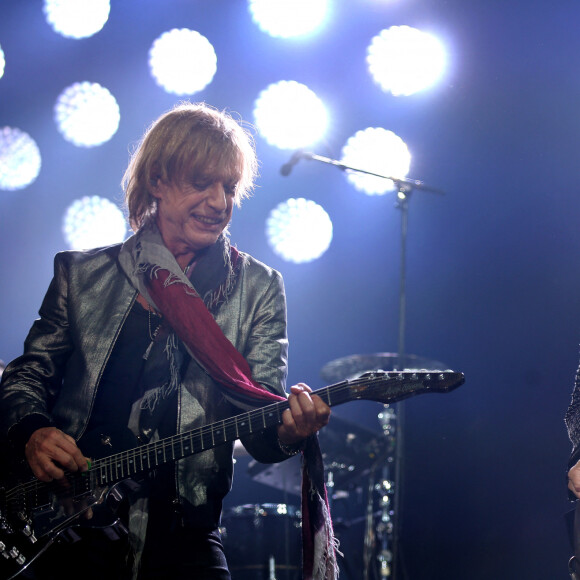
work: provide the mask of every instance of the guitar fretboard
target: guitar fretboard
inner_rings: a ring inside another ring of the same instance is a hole
[[[246,435],[258,432],[281,423],[283,412],[290,406],[286,399],[180,434],[149,443],[94,461],[89,472],[66,473],[69,486],[65,491],[66,495],[75,497],[100,487],[108,486],[125,479],[151,471],[160,466],[238,439]],[[450,371],[387,372],[377,371],[363,375],[357,379],[348,380],[314,391],[327,405],[332,406],[359,399],[372,400],[389,404],[423,392],[446,392],[465,382],[462,374]],[[36,506],[48,503],[52,495],[63,496],[63,489],[60,483],[48,483],[32,480],[7,491],[6,504]]]
[[[93,463],[91,471],[97,476],[99,486],[105,485],[152,470],[160,466],[238,439],[246,435],[261,431],[282,423],[282,413],[289,407],[288,400],[283,400],[185,433],[176,435],[154,442],[146,444],[131,450],[119,453]],[[319,390],[315,392],[330,406],[352,400],[352,390],[356,381],[346,381]]]

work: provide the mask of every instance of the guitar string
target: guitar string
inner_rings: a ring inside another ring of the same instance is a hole
[[[131,455],[135,456],[144,454],[142,447],[137,449],[125,451],[104,459],[96,461],[92,468],[91,476],[98,471],[111,470],[110,476],[113,476],[112,467],[118,464],[124,455],[127,459]],[[180,442],[184,439],[184,434],[179,434],[154,443],[147,451],[148,460],[152,450],[158,453],[162,450],[165,457],[165,451],[169,448],[174,452],[176,442]],[[335,391],[335,395],[340,395],[341,391],[360,384],[369,384],[369,379],[360,378],[336,384],[321,390],[316,393],[327,395],[331,390]],[[276,407],[279,409],[288,405],[286,400],[251,411],[246,414],[250,423],[252,419],[265,414]],[[47,486],[44,482],[33,480],[20,486],[16,489],[10,490],[5,497],[12,498],[17,492],[21,494],[41,486]],[[206,426],[199,429],[199,435],[191,432],[185,436],[191,440],[195,438],[202,438],[211,433],[213,437],[216,433],[215,427]],[[240,415],[227,419],[222,422],[224,431],[230,428],[239,426],[240,420]],[[398,378],[403,378],[399,372],[393,377],[386,372],[385,376],[374,377],[370,382],[394,381]],[[77,482],[80,474],[68,473],[69,478],[73,480],[73,484]],[[56,490],[55,495],[66,495],[66,491],[60,493]],[[153,453],[154,462],[157,454]],[[228,439],[224,439],[221,443],[225,443]],[[82,478],[81,482],[87,483]],[[108,474],[104,482],[108,480]]]
[[[50,483],[44,482],[37,480],[31,480],[20,485],[8,491],[6,495],[7,499],[18,499],[18,494],[36,492],[38,488],[44,488],[51,487]],[[177,435],[155,442],[143,447],[147,448],[146,455],[156,457],[158,452],[164,448],[174,447],[176,441],[183,439],[183,434]],[[91,468],[91,472],[108,471],[118,462],[122,455],[131,453],[131,450],[129,450],[95,461]],[[268,411],[276,407],[287,407],[288,403],[284,401],[256,409],[244,414],[251,424],[252,419],[268,413]],[[186,435],[185,438],[193,439],[205,437],[215,431],[215,427],[204,426]],[[236,418],[231,418],[223,421],[224,430],[229,427],[233,427],[239,423],[239,414]],[[344,386],[341,382],[337,384],[322,390],[327,391],[335,386],[338,392]],[[69,471],[66,476],[75,481],[77,480],[78,474]],[[141,455],[146,450],[142,448],[138,448],[132,451],[132,453]],[[57,497],[65,494],[54,489],[53,491]],[[358,379],[350,382],[351,385],[359,382]]]
[[[288,408],[288,401],[281,401],[251,411],[242,415],[238,415],[213,424],[213,426],[204,426],[185,434],[178,434],[132,450],[127,450],[93,462],[91,470],[81,474],[68,472],[67,476],[75,482],[79,480],[83,483],[87,483],[87,473],[92,477],[97,477],[96,473],[110,470],[110,475],[113,476],[113,466],[119,463],[124,455],[127,459],[131,455],[135,456],[142,455],[147,448],[146,456],[155,458],[161,450],[164,454],[167,449],[175,449],[175,444],[187,439],[202,438],[210,434],[216,434],[215,425],[222,423],[224,431],[229,428],[237,428],[240,422],[240,417],[247,416],[251,425],[252,418],[257,418],[276,408]],[[455,375],[458,373],[440,372],[416,373],[393,371],[388,371],[383,375],[366,378],[359,378],[341,382],[319,390],[314,393],[320,396],[327,396],[332,390],[335,396],[339,396],[344,391],[350,391],[354,387],[361,385],[369,386],[376,383],[395,382],[405,379],[405,375],[417,375],[417,381],[426,380],[424,375],[437,374],[440,381],[444,382],[449,374]],[[5,496],[7,500],[34,490],[39,487],[45,488],[51,485],[37,480],[31,480],[8,491]],[[55,491],[55,495],[66,495],[66,492]],[[220,444],[225,443],[229,439],[224,439]],[[108,483],[107,478],[101,483]],[[141,469],[136,471],[145,471]]]
[[[100,471],[109,471],[124,456],[143,454],[144,448],[138,448],[134,450],[125,451],[94,462],[91,471],[91,475]],[[146,454],[149,458],[153,450],[153,459],[158,455],[154,452],[164,451],[169,448],[174,448],[176,442],[183,440],[184,434],[180,434],[146,445],[148,449]],[[360,384],[370,384],[368,379],[359,378],[329,386],[316,393],[327,395],[331,389],[338,395],[344,390],[350,390],[350,387]],[[11,499],[17,493],[23,494],[39,487],[46,487],[47,483],[33,480],[10,490],[5,497]],[[270,410],[276,407],[280,408],[289,406],[285,400],[249,412],[243,415],[248,417],[250,424],[252,419],[265,414]],[[197,436],[194,430],[184,437],[190,439],[201,438],[215,432],[215,427],[205,426],[199,428]],[[229,427],[234,427],[238,425],[240,415],[227,419],[222,422],[225,430]],[[370,382],[395,381],[400,375],[391,376],[387,375],[373,378]],[[80,475],[76,473],[66,473],[75,483]],[[58,496],[67,494],[58,490],[53,493]]]

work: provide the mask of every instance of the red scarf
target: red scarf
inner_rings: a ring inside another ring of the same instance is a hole
[[[269,391],[252,379],[250,365],[226,337],[198,294],[166,269],[151,266],[144,276],[150,296],[167,321],[195,358],[214,380],[242,398],[249,398],[257,402],[269,402],[286,399]],[[304,451],[303,472],[302,519],[304,580],[332,580],[337,577],[336,548],[324,482],[324,471],[317,435],[308,438]],[[232,263],[239,258],[237,251],[232,248]]]

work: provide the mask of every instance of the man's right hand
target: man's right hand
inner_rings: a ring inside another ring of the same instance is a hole
[[[63,470],[76,471],[87,471],[89,465],[88,460],[78,448],[74,439],[55,427],[44,427],[33,432],[25,447],[25,456],[34,475],[40,480],[46,482],[62,479],[65,475]]]

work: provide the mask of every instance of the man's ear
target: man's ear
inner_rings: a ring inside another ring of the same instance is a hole
[[[150,178],[150,189],[151,195],[157,199],[162,198],[163,184],[160,177],[157,176]]]

